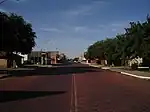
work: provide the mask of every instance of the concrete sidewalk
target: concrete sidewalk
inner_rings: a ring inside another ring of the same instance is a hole
[[[0,68],[0,78],[6,77],[10,75],[9,72],[14,71],[21,71],[30,70],[34,70],[34,68]]]
[[[103,65],[91,64],[87,64],[92,67],[101,68],[105,66]]]
[[[9,72],[14,71],[30,71],[35,70],[36,67],[41,67],[39,68],[45,67],[50,68],[54,67],[51,65],[26,65],[25,67],[19,68],[20,67],[16,68],[0,68],[0,78],[7,76],[6,77],[9,75],[10,75]]]
[[[136,71],[131,70],[127,70],[123,69],[125,67],[104,67],[101,65],[88,65],[90,66],[99,68],[103,69],[107,70],[106,69],[111,71],[118,72],[122,74],[134,77],[142,79],[150,80],[150,72]]]

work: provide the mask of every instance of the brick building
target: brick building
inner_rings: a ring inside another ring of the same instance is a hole
[[[18,67],[22,65],[21,61],[23,58],[23,57],[17,54],[12,53],[10,54],[5,53],[7,52],[2,52],[1,50],[0,55],[0,68],[10,68],[14,67],[12,68],[16,67],[17,64]]]
[[[53,64],[57,64],[57,56],[59,53],[59,51],[49,51],[43,52],[45,51],[33,51],[29,54],[28,55],[28,61],[29,61],[34,64],[39,64],[46,65]]]

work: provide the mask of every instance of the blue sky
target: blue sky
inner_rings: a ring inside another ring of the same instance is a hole
[[[37,45],[33,50],[39,50],[43,49],[48,50],[56,50],[56,48],[62,52],[66,53],[70,57],[78,56],[86,50],[88,46],[98,40],[101,40],[107,37],[114,37],[118,33],[124,32],[124,28],[127,27],[130,21],[138,21],[138,20],[142,21],[146,20],[146,16],[150,10],[150,0],[21,0],[18,2],[14,0],[9,0],[1,5],[0,6],[0,10],[3,11],[14,12],[18,14],[23,16],[26,20],[32,23],[34,30],[37,34],[38,39],[37,37],[36,41]]]

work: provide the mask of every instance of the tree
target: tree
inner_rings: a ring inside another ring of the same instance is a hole
[[[72,60],[75,61],[79,61],[79,59],[80,58],[76,57]]]
[[[127,38],[128,42],[128,46],[125,47],[128,48],[128,52],[130,52],[130,55],[127,56],[131,58],[129,59],[137,58],[135,57],[139,57],[143,58],[143,64],[147,66],[150,64],[150,32],[149,34],[150,30],[150,18],[148,15],[147,18],[146,22],[142,23],[141,23],[138,21],[137,23],[133,22],[130,22],[130,28],[127,28],[126,31]]]
[[[103,41],[98,41],[93,44],[94,45],[89,46],[89,47],[86,53],[85,57],[89,59],[98,59],[99,58],[104,59],[105,57],[104,56],[104,52]]]
[[[62,63],[67,62],[67,56],[63,53],[61,54],[57,54],[57,56],[58,62]]]
[[[142,51],[142,55],[141,56],[143,59],[143,65],[146,66],[150,66],[150,16],[147,16],[147,18],[146,22],[145,22],[142,24],[143,28],[143,37],[142,44],[140,50]]]
[[[106,38],[108,39],[104,40],[103,45],[104,51],[105,59],[108,60],[108,65],[111,65],[115,59],[114,59],[113,55],[114,57],[115,51],[115,39],[111,38],[113,39]]]
[[[115,64],[117,60],[117,64],[114,65],[125,65],[125,60],[129,57],[127,56],[131,53],[128,51],[128,47],[127,47],[129,43],[127,39],[125,34],[118,34],[117,36],[116,34],[115,41],[116,39],[115,47],[115,51],[113,55],[114,57],[114,62]]]
[[[142,26],[140,22],[136,23],[134,22],[130,22],[130,28],[127,28],[126,31],[126,35],[128,42],[127,40],[128,44],[126,47],[128,53],[129,51],[128,57],[132,59],[133,58],[137,58],[135,57],[139,56],[141,57],[141,53],[142,53],[140,49],[139,49],[142,43],[143,36],[142,31]]]
[[[33,47],[35,46],[35,41],[36,35],[32,28],[32,25],[24,20],[22,16],[19,16],[13,13],[8,14],[1,12],[0,11],[0,16],[1,24],[0,22],[1,27],[0,34],[0,41],[1,45],[0,47],[0,51],[5,51],[3,52],[11,53],[15,52],[17,53],[19,52],[23,54],[27,54],[31,52]]]
[[[138,21],[139,22],[132,22],[128,23],[131,25],[127,28],[125,28],[125,33],[123,34],[118,34],[114,37],[116,38],[107,38],[107,39],[95,42],[93,45],[89,46],[87,51],[85,55],[86,58],[91,59],[89,58],[96,59],[101,59],[99,60],[105,59],[107,60],[109,65],[113,64],[112,63],[116,65],[121,65],[121,60],[123,61],[122,65],[125,65],[126,62],[131,59],[139,57],[143,59],[143,64],[146,66],[150,65],[150,18],[148,15],[146,21],[142,23]]]

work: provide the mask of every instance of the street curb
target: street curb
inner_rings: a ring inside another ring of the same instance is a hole
[[[150,80],[150,77],[140,76],[133,74],[125,72],[121,72],[113,71],[107,67],[99,67],[91,65],[88,66],[90,66],[103,69],[104,70],[111,70],[109,71],[120,73],[124,75],[131,76],[136,78],[143,79]]]
[[[97,68],[100,68],[104,70],[109,70],[111,68],[109,67],[99,66],[93,65],[89,65],[89,66]]]
[[[106,70],[110,70],[110,68],[108,67],[103,67],[100,69]]]
[[[0,78],[7,77],[9,75],[5,74],[4,75],[0,75]]]
[[[136,74],[132,74],[125,72],[119,72],[122,74],[130,76],[137,78],[143,79],[150,80],[150,77],[140,76],[134,75]]]
[[[92,67],[101,68],[100,66],[93,65],[87,64]]]

